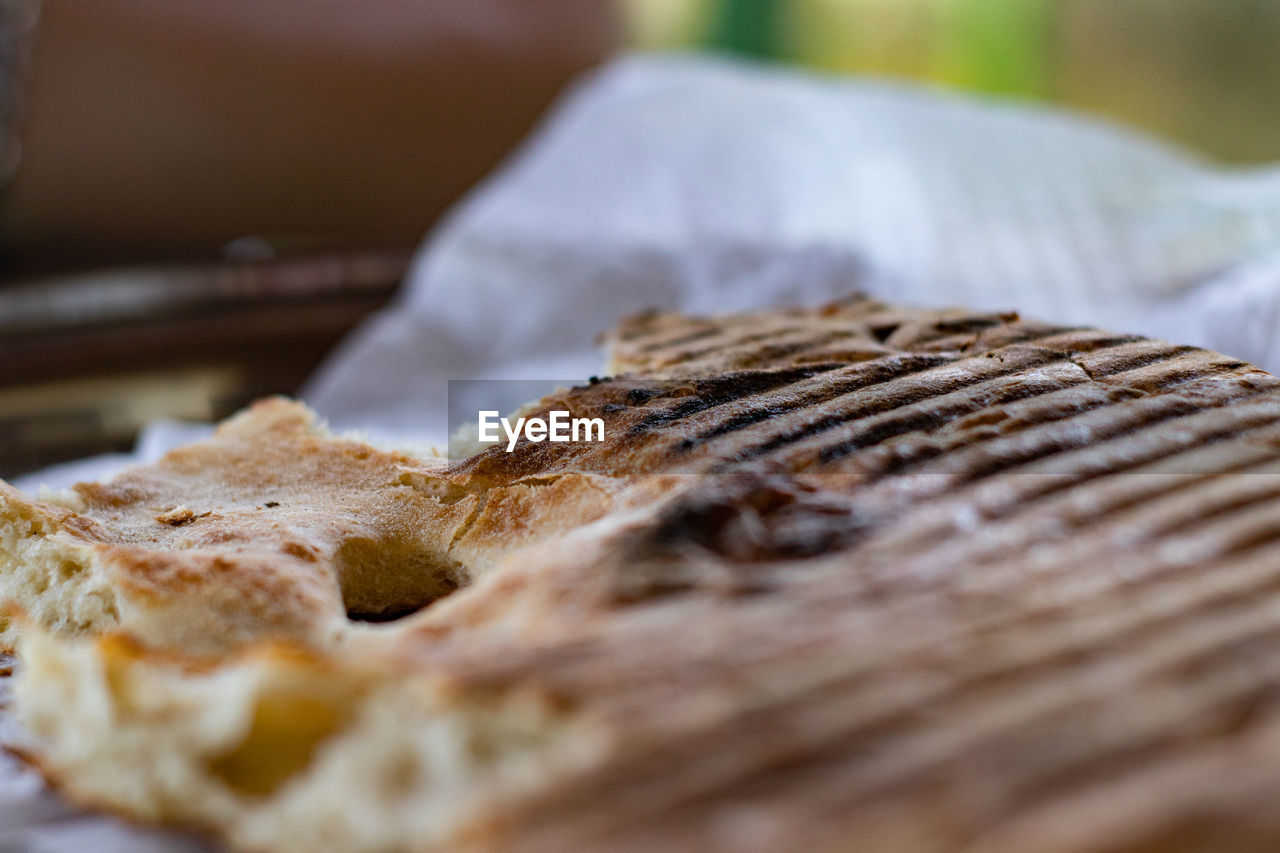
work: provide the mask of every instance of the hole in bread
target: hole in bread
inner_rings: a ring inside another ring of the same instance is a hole
[[[888,339],[900,328],[900,324],[895,323],[872,326],[870,330],[875,339],[881,343],[887,343]]]
[[[346,541],[336,554],[339,571],[341,593],[349,618],[356,621],[387,622],[403,618],[452,593],[468,582],[469,578],[459,563],[422,551],[420,544],[381,541],[374,539],[359,538]]]
[[[236,747],[210,763],[209,770],[230,788],[244,795],[255,797],[267,797],[291,778],[308,767],[318,746],[347,724],[346,716],[335,703],[311,696],[282,694],[266,695],[257,700],[248,732]]]

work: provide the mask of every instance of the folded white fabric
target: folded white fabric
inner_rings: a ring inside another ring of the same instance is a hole
[[[619,61],[583,82],[533,140],[430,237],[402,299],[354,336],[312,381],[305,396],[339,426],[440,434],[447,379],[584,377],[600,367],[593,337],[621,314],[652,306],[704,312],[823,300],[857,288],[878,296],[927,305],[960,304],[1155,335],[1221,350],[1278,369],[1280,359],[1280,170],[1226,171],[1114,126],[1036,106],[979,100],[883,82],[816,76],[695,57],[635,57]]]

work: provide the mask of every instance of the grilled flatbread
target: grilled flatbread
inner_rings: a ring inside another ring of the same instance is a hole
[[[244,849],[764,850],[1015,851],[1275,850],[1280,840],[1280,548],[1280,380],[1226,356],[1146,339],[962,311],[920,311],[858,299],[825,308],[717,318],[651,314],[628,321],[612,336],[612,376],[552,395],[533,408],[605,419],[604,442],[497,447],[449,466],[389,454],[293,428],[256,433],[263,417],[306,418],[280,401],[248,413],[194,455],[207,500],[177,499],[184,488],[129,491],[116,517],[89,500],[62,510],[8,496],[8,514],[43,519],[10,539],[8,574],[28,565],[33,542],[61,542],[92,520],[98,538],[131,536],[114,518],[210,512],[253,546],[255,572],[313,586],[322,605],[293,627],[264,607],[225,605],[237,627],[229,642],[195,642],[117,606],[115,620],[84,624],[45,617],[28,597],[18,698],[36,762],[75,798],[138,818],[206,826]],[[166,534],[135,546],[191,577],[131,607],[188,607],[220,584],[200,545]],[[293,512],[271,531],[250,524],[271,494],[254,480],[292,483]],[[254,447],[234,499],[213,489],[235,434]],[[369,477],[356,483],[342,465],[293,468],[299,442],[325,458],[364,455]],[[325,542],[307,569],[276,559],[273,542]],[[388,531],[405,532],[420,560],[375,562]],[[353,600],[384,614],[423,608],[388,625],[363,626],[345,617]],[[99,555],[89,571],[108,590],[126,589],[129,574]],[[177,465],[173,456],[126,482],[167,483]],[[303,594],[284,583],[260,600],[295,609]],[[347,561],[342,548],[358,519],[367,555]],[[248,583],[228,583],[230,601],[252,600]],[[360,508],[333,515],[340,494]]]
[[[274,398],[260,403],[221,426],[213,440],[171,452],[156,464],[130,470],[108,483],[81,483],[67,493],[36,502],[0,481],[0,597],[15,601],[44,628],[71,635],[123,630],[153,648],[218,656],[249,642],[276,639],[322,648],[342,640],[355,620],[387,620],[413,611],[471,581],[473,571],[483,570],[494,545],[506,556],[520,544],[555,535],[566,525],[596,518],[609,507],[609,484],[588,476],[567,478],[559,487],[534,489],[515,481],[482,490],[443,476],[443,459],[419,459],[330,434],[302,404]],[[523,534],[503,540],[474,541],[494,510],[483,508],[486,501],[519,508]],[[18,628],[7,620],[0,627],[0,650],[13,651]]]

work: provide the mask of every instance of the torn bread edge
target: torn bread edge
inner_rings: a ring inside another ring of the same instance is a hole
[[[535,688],[527,685],[500,692],[471,690],[438,673],[405,670],[388,661],[344,658],[282,645],[258,645],[214,665],[148,651],[126,635],[112,634],[93,639],[67,639],[27,624],[23,632],[15,692],[18,719],[29,740],[17,746],[53,785],[79,803],[146,821],[215,831],[239,849],[275,851],[437,849],[493,845],[494,817],[515,801],[597,762],[609,743],[604,729],[578,717]]]

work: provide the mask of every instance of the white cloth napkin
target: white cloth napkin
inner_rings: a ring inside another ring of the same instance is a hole
[[[1090,119],[1030,105],[990,102],[883,82],[812,76],[695,57],[623,59],[581,83],[537,136],[430,238],[399,301],[353,336],[312,380],[304,396],[339,426],[442,437],[446,384],[449,379],[585,377],[602,369],[595,338],[623,314],[649,307],[717,311],[827,300],[858,289],[883,298],[927,305],[959,304],[1167,337],[1280,367],[1280,170],[1216,170],[1166,146]]]
[[[309,383],[304,396],[339,428],[363,429],[380,439],[444,440],[448,379],[583,378],[602,369],[595,337],[625,313],[652,307],[708,312],[830,300],[856,289],[884,298],[926,305],[960,304],[1161,336],[1217,349],[1280,370],[1280,169],[1225,171],[1113,126],[1039,107],[977,100],[881,82],[810,76],[707,59],[636,57],[619,61],[581,82],[534,138],[430,237],[399,300],[351,337]],[[13,764],[0,765],[0,847],[48,851],[189,849],[186,842],[63,809]],[[27,490],[108,475],[131,458],[110,456],[21,479]],[[150,458],[201,433],[163,424],[148,432],[137,457]]]

